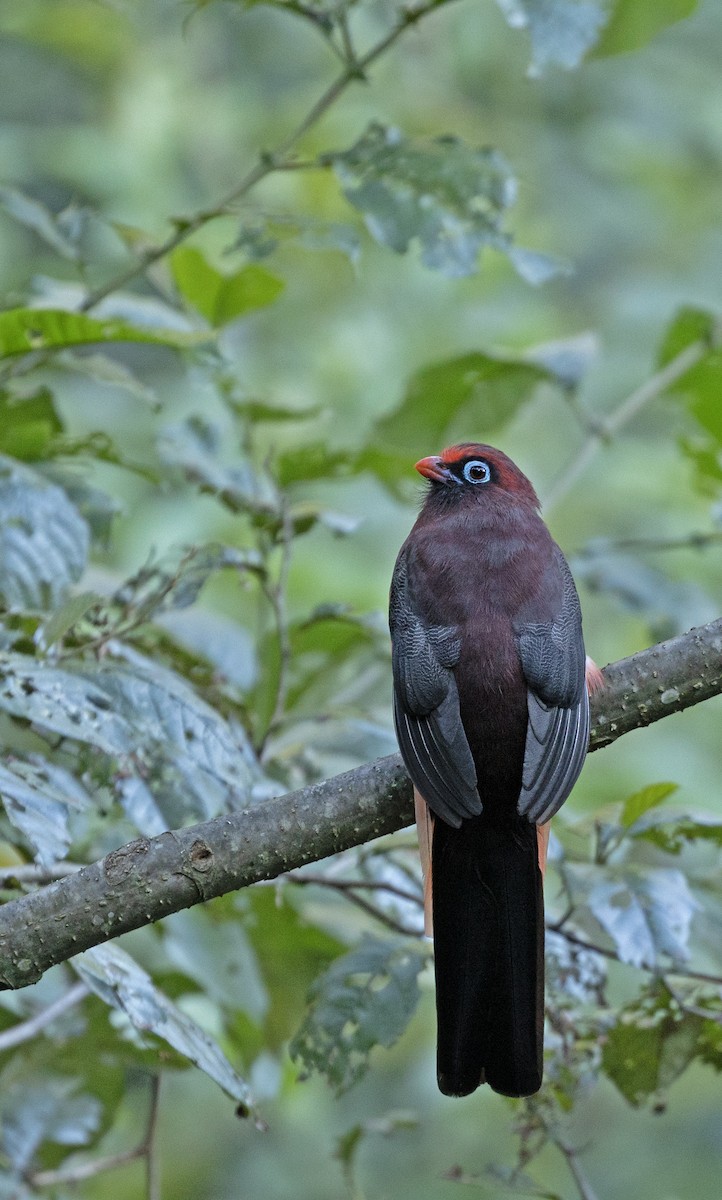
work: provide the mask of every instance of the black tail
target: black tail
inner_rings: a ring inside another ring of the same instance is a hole
[[[538,864],[536,828],[527,821],[493,822],[485,813],[455,829],[436,819],[433,840],[433,910],[438,1030],[437,1068],[439,1089],[447,1095],[469,1095],[484,1081],[495,1091],[510,1096],[531,1095],[540,1088],[542,1076],[544,1008],[544,924],[542,879]]]

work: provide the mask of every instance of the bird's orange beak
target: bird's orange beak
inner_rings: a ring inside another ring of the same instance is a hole
[[[415,465],[415,469],[426,478],[432,481],[439,482],[446,482],[449,477],[448,469],[441,458],[437,456],[429,456],[418,461]]]

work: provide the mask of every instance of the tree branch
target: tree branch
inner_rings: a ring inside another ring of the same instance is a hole
[[[92,946],[213,897],[265,880],[409,825],[413,819],[411,786],[400,758],[394,754],[299,791],[194,826],[131,842],[110,853],[106,858],[0,908],[0,988],[18,988],[36,981],[48,968]],[[593,717],[590,750],[600,749],[623,735],[722,692],[722,619],[607,666],[604,672],[606,687],[592,698]]]

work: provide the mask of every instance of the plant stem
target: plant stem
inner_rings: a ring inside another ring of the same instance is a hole
[[[361,57],[348,62],[287,137],[271,152],[261,154],[258,160],[229,192],[214,206],[178,223],[174,232],[164,241],[148,249],[127,267],[105,283],[90,291],[81,306],[79,311],[88,312],[112,293],[123,287],[154,264],[168,255],[212,220],[225,214],[262,180],[276,171],[288,169],[292,161],[290,156],[306,133],[311,130],[352,83],[363,80],[366,70],[394,44],[406,31],[432,12],[453,0],[429,0],[417,8],[405,10],[394,27]]]
[[[708,341],[700,339],[689,344],[664,366],[630,394],[621,403],[607,418],[595,424],[589,431],[576,456],[556,480],[543,504],[545,513],[550,512],[568,493],[593,460],[602,445],[606,444],[649,403],[660,396],[703,359],[710,349]]]
[[[61,1015],[77,1005],[88,995],[88,987],[83,982],[77,982],[66,991],[62,996],[32,1017],[7,1029],[0,1034],[0,1053],[4,1052],[31,1039],[48,1026]]]

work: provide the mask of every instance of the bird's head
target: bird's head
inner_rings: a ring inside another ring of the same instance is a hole
[[[497,501],[514,499],[538,508],[539,504],[536,494],[529,480],[503,452],[488,445],[469,442],[448,447],[438,456],[425,457],[416,463],[415,467],[430,483],[428,501],[453,504],[495,499]]]

